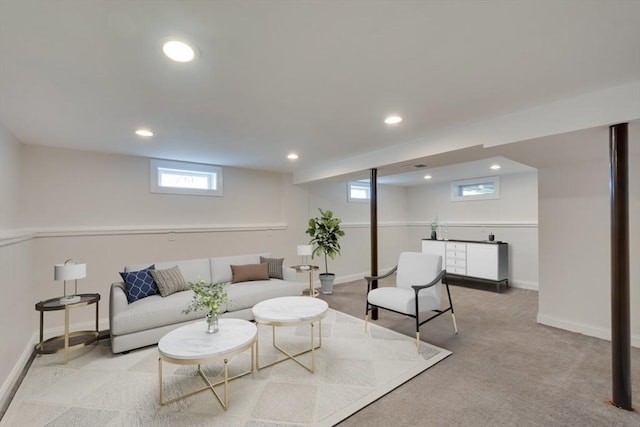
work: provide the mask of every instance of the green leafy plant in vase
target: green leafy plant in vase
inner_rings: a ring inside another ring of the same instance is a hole
[[[333,281],[336,274],[328,272],[328,258],[335,259],[336,255],[340,254],[341,248],[339,242],[340,237],[344,237],[344,232],[340,227],[341,220],[333,215],[332,211],[319,209],[320,213],[319,217],[309,219],[308,224],[308,229],[304,232],[311,237],[310,243],[313,247],[312,257],[324,254],[325,273],[319,275],[321,282],[323,294],[331,294],[333,289]]]
[[[439,226],[438,216],[431,222],[430,226],[431,230],[431,240],[437,240],[437,230]]]
[[[200,311],[206,308],[207,314],[206,316],[207,328],[206,332],[212,334],[218,332],[218,319],[222,311],[224,304],[230,302],[227,292],[225,284],[221,282],[213,284],[205,282],[204,280],[200,280],[195,283],[189,282],[190,288],[193,292],[193,299],[187,308],[183,310],[182,314],[188,314],[195,311]]]

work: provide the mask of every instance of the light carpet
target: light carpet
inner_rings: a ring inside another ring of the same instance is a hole
[[[62,355],[41,355],[36,358],[0,424],[10,426],[211,426],[332,426],[450,355],[450,351],[422,342],[420,354],[416,352],[414,339],[371,323],[365,334],[363,320],[330,309],[322,324],[322,347],[316,351],[316,371],[312,374],[291,360],[266,368],[230,382],[229,387],[228,410],[224,410],[209,390],[165,406],[160,406],[158,400],[158,352],[155,346],[131,352],[125,355],[112,355],[108,341],[71,353],[69,364],[61,365]],[[163,363],[164,400],[204,386],[194,366],[181,366]],[[309,326],[278,328],[278,344],[293,353],[309,347]],[[271,346],[271,327],[260,326],[260,358],[262,365],[281,357]],[[230,376],[248,369],[251,353],[248,351],[233,358],[228,366]],[[203,365],[203,370],[212,382],[221,377],[222,364]],[[309,362],[310,353],[299,357],[305,363]]]

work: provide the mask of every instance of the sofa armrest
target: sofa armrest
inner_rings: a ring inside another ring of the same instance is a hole
[[[115,282],[111,284],[110,293],[109,312],[110,324],[115,314],[126,310],[128,306],[128,302],[124,282]]]

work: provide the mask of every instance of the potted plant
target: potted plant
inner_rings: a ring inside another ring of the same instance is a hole
[[[430,239],[433,240],[437,240],[437,230],[439,226],[438,216],[431,222],[430,228],[431,226],[431,235]]]
[[[207,314],[206,316],[207,328],[206,332],[211,334],[218,332],[218,317],[222,312],[223,304],[230,301],[226,288],[224,283],[207,283],[202,279],[195,283],[188,282],[193,293],[193,299],[187,308],[183,310],[183,314],[188,314],[193,311],[199,311],[206,308]]]
[[[319,274],[323,294],[331,294],[333,289],[333,283],[336,275],[328,272],[328,257],[335,259],[336,255],[340,254],[341,248],[339,242],[339,238],[344,236],[344,232],[340,229],[341,220],[333,215],[332,211],[319,209],[320,213],[319,217],[309,219],[306,234],[312,237],[309,243],[313,246],[312,258],[317,255],[324,254],[325,268],[325,273]]]

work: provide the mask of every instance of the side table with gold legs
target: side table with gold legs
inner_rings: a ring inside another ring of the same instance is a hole
[[[88,294],[80,294],[80,300],[76,302],[65,304],[60,303],[60,297],[38,302],[35,306],[35,309],[40,312],[40,320],[39,343],[34,347],[37,354],[50,354],[64,351],[64,364],[68,363],[69,357],[69,351],[75,349],[83,347],[98,341],[99,335],[99,327],[98,323],[100,294],[94,293]],[[76,331],[72,332],[69,331],[69,324],[70,310],[73,309],[87,306],[95,303],[95,330]],[[58,311],[65,310],[64,330],[64,334],[44,340],[44,311]]]
[[[308,272],[309,274],[309,288],[307,291],[311,297],[315,297],[319,295],[319,291],[316,290],[313,285],[314,273],[320,267],[313,265],[298,265],[290,267],[294,269],[299,273],[303,273]]]

